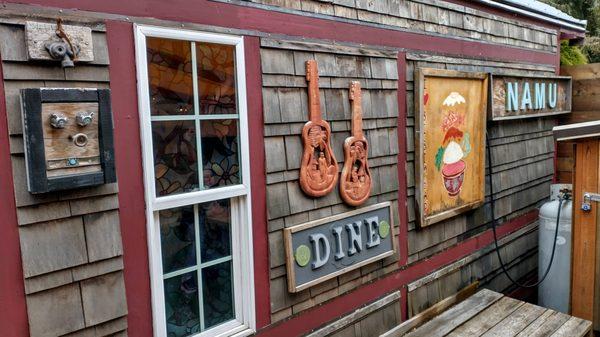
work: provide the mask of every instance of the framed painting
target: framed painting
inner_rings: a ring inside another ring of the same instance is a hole
[[[488,75],[484,73],[463,72],[450,70],[421,68],[416,70],[415,87],[416,128],[415,133],[416,140],[415,179],[417,188],[418,220],[422,228],[480,206],[485,200],[485,140],[488,92]]]

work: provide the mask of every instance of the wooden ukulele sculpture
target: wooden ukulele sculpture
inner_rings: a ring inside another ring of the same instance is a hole
[[[313,60],[306,61],[306,78],[308,82],[309,120],[304,126],[302,132],[302,137],[304,149],[300,169],[300,175],[299,180],[301,188],[307,195],[315,197],[320,197],[325,195],[332,191],[336,184],[338,179],[338,164],[334,156],[330,143],[331,132],[329,124],[322,119],[320,107],[320,98],[318,80],[319,79],[317,62]]]
[[[344,202],[352,206],[357,206],[365,202],[370,197],[372,181],[367,159],[368,155],[368,143],[363,134],[362,125],[362,111],[361,102],[362,100],[360,82],[353,81],[350,86],[349,99],[351,100],[352,112],[352,119],[351,123],[352,135],[345,140],[344,145],[344,164],[341,176],[340,194]]]

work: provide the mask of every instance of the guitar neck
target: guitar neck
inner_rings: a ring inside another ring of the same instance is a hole
[[[306,62],[306,77],[308,84],[309,117],[310,121],[316,122],[322,119],[320,104],[319,82],[318,65],[316,60],[310,60]]]
[[[352,116],[351,125],[352,131],[352,135],[356,138],[363,138],[362,115],[362,96],[360,82],[356,81],[352,81],[350,87],[349,97],[351,101]]]

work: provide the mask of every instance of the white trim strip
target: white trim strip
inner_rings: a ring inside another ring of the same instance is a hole
[[[175,121],[196,120],[215,120],[238,119],[240,115],[236,114],[212,114],[208,115],[208,114],[203,115],[200,114],[196,115],[157,115],[151,117],[151,121],[155,122],[156,121]]]
[[[178,276],[191,272],[196,271],[198,268],[197,264],[192,266],[181,269],[171,272],[164,274],[163,277],[164,280]]]
[[[582,32],[586,31],[587,20],[578,20],[563,13],[565,15],[559,18],[550,14],[543,14],[537,11],[534,11],[534,6],[529,7],[526,9],[492,0],[475,0],[475,1],[510,12],[521,14],[530,17],[555,24]],[[506,0],[506,2],[517,2],[510,0]],[[522,2],[524,0],[518,0]],[[536,3],[540,3],[537,0]]]

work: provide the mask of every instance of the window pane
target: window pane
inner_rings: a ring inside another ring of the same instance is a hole
[[[206,263],[215,259],[231,255],[231,243],[230,234],[231,214],[230,199],[201,204],[199,208],[200,212],[199,219],[200,225],[201,257],[202,263]]]
[[[193,100],[192,63],[191,54],[191,43],[187,41],[183,41],[159,38],[147,38],[148,77],[149,76],[151,115],[186,115],[194,113]]]
[[[234,318],[234,313],[231,264],[230,262],[225,262],[213,266],[202,269],[203,297],[204,321],[205,329],[227,321]]]
[[[188,336],[200,332],[201,328],[200,325],[198,285],[196,272],[192,272],[168,279],[164,281],[165,301],[165,309],[167,325],[167,335],[170,337],[179,337]]]
[[[152,122],[153,144],[156,186],[156,192],[157,196],[163,196],[193,191],[199,189],[198,173],[197,150],[197,144],[195,126],[195,121],[171,121],[167,122]]]
[[[238,144],[238,132],[237,121],[229,119],[227,120],[210,120],[201,122],[201,136],[204,186],[207,188],[237,184],[241,183],[240,174]]]
[[[196,43],[196,49],[199,85],[200,109],[200,114],[236,114],[235,69],[235,46],[204,43]]]
[[[163,271],[165,274],[174,271],[196,265],[196,251],[194,213],[193,205],[180,208],[165,210],[159,212],[160,222],[161,244]]]

